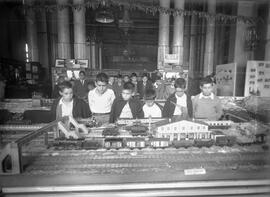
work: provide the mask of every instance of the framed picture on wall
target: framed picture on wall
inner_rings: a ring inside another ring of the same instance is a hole
[[[88,59],[75,59],[75,64],[79,65],[79,68],[88,68],[89,64],[88,63]]]

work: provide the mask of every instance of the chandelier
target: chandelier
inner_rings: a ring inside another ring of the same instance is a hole
[[[110,23],[114,22],[114,17],[112,12],[109,8],[106,0],[102,0],[100,4],[101,9],[97,10],[95,18],[97,22],[102,23]]]

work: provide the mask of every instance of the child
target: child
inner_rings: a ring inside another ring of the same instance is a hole
[[[143,106],[144,118],[150,118],[148,117],[156,118],[160,118],[162,117],[162,113],[161,106],[159,104],[155,103],[156,94],[155,90],[151,89],[147,89],[145,92],[144,101],[145,99],[145,104]]]
[[[166,86],[165,91],[165,99],[169,98],[169,96],[175,93],[175,87],[174,86],[175,82],[175,78],[171,78],[170,83],[170,85]]]
[[[109,76],[108,83],[108,87],[109,89],[113,89],[113,85],[115,81],[115,77],[113,76]]]
[[[91,112],[88,105],[81,99],[78,98],[73,96],[73,92],[72,85],[70,82],[66,81],[61,84],[59,84],[59,94],[62,96],[56,100],[53,104],[51,109],[52,115],[53,120],[60,118],[64,116],[72,116],[75,118],[88,118],[91,116]]]
[[[156,80],[153,86],[155,91],[156,91],[156,99],[161,100],[165,99],[165,84],[161,77],[162,76],[158,76],[157,75]]]
[[[138,83],[137,74],[136,73],[132,73],[130,78],[132,83],[134,84],[135,88],[133,92],[133,96],[138,96],[139,95],[138,92]]]
[[[112,89],[108,89],[108,76],[104,73],[99,73],[96,77],[96,83],[95,81],[96,88],[95,88],[88,93],[88,101],[90,109],[92,112],[97,121],[103,124],[109,122],[110,113],[113,102],[115,98],[115,95]]]
[[[128,82],[123,85],[122,96],[118,98],[114,101],[110,115],[110,123],[112,123],[116,122],[118,118],[134,118],[132,119],[139,118],[143,118],[144,116],[141,103],[140,100],[137,99],[132,97],[134,90],[135,87],[133,83],[129,82]]]
[[[179,120],[192,118],[192,104],[191,97],[185,93],[186,87],[186,83],[185,79],[181,78],[177,78],[174,85],[175,91],[175,93],[171,94],[165,103],[162,114],[164,118],[172,118],[174,121]]]
[[[200,83],[200,85],[201,93],[197,95],[193,98],[193,106],[194,118],[199,119],[217,120],[221,117],[222,113],[222,109],[220,99],[216,96],[214,95],[213,90],[213,81],[209,77],[203,78]]]

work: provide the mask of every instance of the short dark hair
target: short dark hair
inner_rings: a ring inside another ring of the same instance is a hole
[[[177,78],[175,81],[174,87],[177,88],[185,89],[186,87],[186,80],[183,78]]]
[[[86,75],[85,71],[81,70],[79,73],[79,74],[83,74]]]
[[[62,82],[60,85],[59,83],[59,87],[58,85],[60,91],[63,92],[65,88],[66,89],[72,89],[72,85],[71,82],[67,81]]]
[[[95,82],[91,80],[92,81],[88,81],[87,85],[91,85],[91,86],[95,87]]]
[[[108,75],[104,73],[99,73],[96,77],[96,82],[100,81],[103,82],[108,83]]]
[[[211,77],[204,77],[200,82],[200,87],[201,87],[206,84],[213,84],[213,79],[212,81]]]
[[[147,100],[154,100],[156,97],[156,93],[154,89],[147,89],[145,90],[144,99]]]
[[[131,90],[133,92],[135,88],[135,85],[131,82],[126,82],[125,84],[124,82],[123,89],[124,90]]]
[[[146,77],[149,78],[147,73],[143,73],[142,76],[142,77]]]
[[[122,78],[122,75],[120,74],[119,74],[114,77],[121,78]]]
[[[130,77],[137,77],[137,74],[136,73],[132,73]]]

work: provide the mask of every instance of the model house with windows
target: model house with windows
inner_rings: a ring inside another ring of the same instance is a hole
[[[208,126],[206,123],[198,121],[191,121],[184,120],[176,122],[161,125],[156,128],[156,132],[155,134],[157,138],[167,138],[171,141],[176,141],[192,139],[210,139],[210,133],[212,133],[208,130]]]

